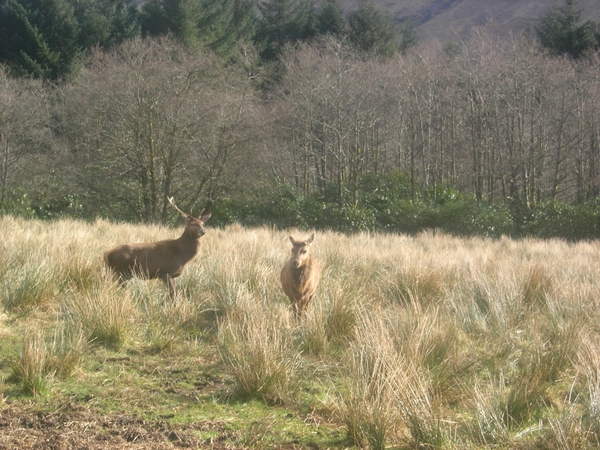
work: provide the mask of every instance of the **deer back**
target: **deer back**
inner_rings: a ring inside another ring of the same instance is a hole
[[[115,272],[121,274],[132,274],[136,273],[149,278],[157,278],[167,274],[173,278],[181,274],[185,265],[197,255],[200,245],[199,239],[206,233],[204,223],[210,218],[210,214],[202,214],[200,218],[184,213],[174,204],[172,198],[168,200],[186,222],[186,226],[181,236],[176,239],[171,239],[148,243],[137,243],[120,245],[106,252],[104,258],[106,265]]]

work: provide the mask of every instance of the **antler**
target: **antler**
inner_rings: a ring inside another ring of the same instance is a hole
[[[184,212],[176,206],[173,200],[173,197],[167,197],[167,199],[171,205],[175,210],[179,212],[182,217],[185,218],[189,217],[190,215]]]

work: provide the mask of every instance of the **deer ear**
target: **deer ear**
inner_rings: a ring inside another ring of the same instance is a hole
[[[311,234],[310,238],[306,241],[309,245],[310,244],[313,242],[314,238],[314,234],[315,233]]]
[[[200,219],[203,222],[205,222],[209,220],[211,216],[211,213],[207,213],[209,214],[202,215]]]
[[[290,234],[289,239],[292,244],[295,244],[296,241],[295,240],[293,237],[293,235],[292,237]]]

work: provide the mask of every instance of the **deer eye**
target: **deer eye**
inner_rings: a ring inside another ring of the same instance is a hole
[[[307,252],[307,250],[302,250],[301,252],[302,254],[306,254]]]

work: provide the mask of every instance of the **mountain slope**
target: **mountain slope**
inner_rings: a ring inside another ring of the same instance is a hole
[[[459,36],[467,32],[474,26],[478,26],[492,22],[502,30],[519,33],[537,22],[540,16],[548,12],[554,4],[563,5],[565,0],[554,1],[550,0],[374,0],[377,7],[390,11],[397,23],[404,23],[409,17],[413,22],[421,42],[437,39],[444,43],[457,40]],[[583,9],[582,19],[600,20],[600,0],[579,0],[577,9]],[[349,11],[357,8],[357,0],[341,0],[344,10]]]

